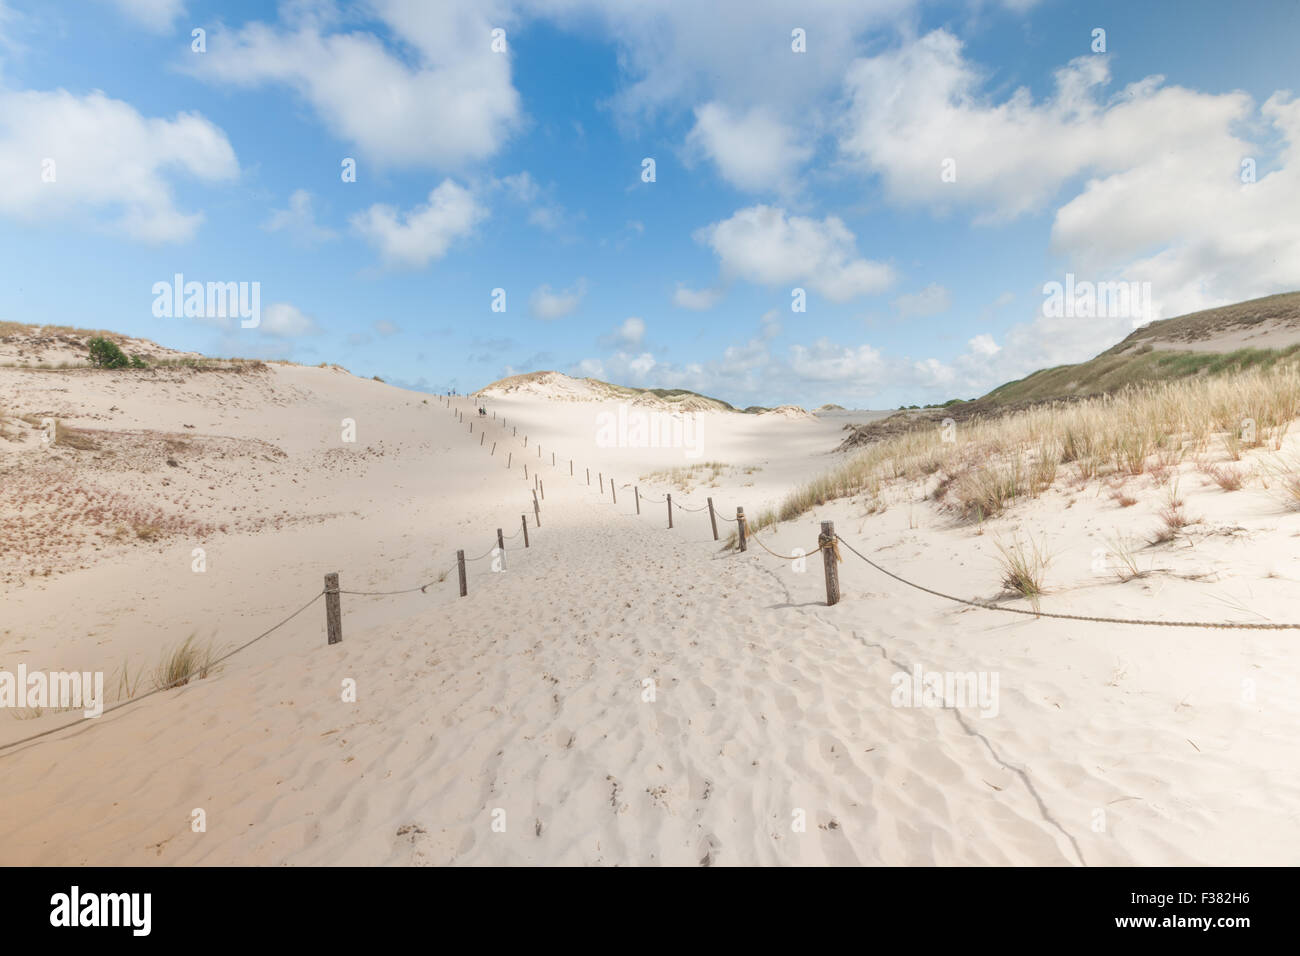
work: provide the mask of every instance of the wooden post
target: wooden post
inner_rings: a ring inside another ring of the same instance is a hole
[[[552,466],[554,467],[556,463],[556,456],[554,452],[552,454]]]
[[[821,526],[821,533],[819,537],[824,563],[827,598],[827,605],[832,606],[838,603],[840,599],[840,592],[835,545],[835,535],[832,521],[822,521]]]
[[[504,559],[505,551],[503,533],[501,528],[497,528],[497,546],[501,560],[502,558],[502,567],[504,570]]]
[[[590,484],[590,477],[589,468],[587,468],[586,471],[586,482],[589,487]]]
[[[673,527],[672,502],[671,493],[667,493],[668,526],[671,530]]]
[[[511,466],[512,460],[512,452],[511,452],[509,453],[508,454],[508,468],[512,467]]]
[[[603,495],[603,473],[598,472],[599,488],[601,494]]]
[[[617,503],[615,485],[612,478],[610,484],[611,491],[612,503],[615,504]]]
[[[481,437],[480,444],[481,448],[484,443],[485,438],[486,434],[485,432],[481,432]]]
[[[527,465],[525,462],[524,467],[524,476],[526,480],[528,476]]]
[[[525,436],[524,443],[524,447],[526,448],[527,446],[528,436]]]
[[[572,478],[574,472],[574,470],[573,472],[574,466],[573,459],[571,459],[570,462],[570,474]]]
[[[543,501],[545,497],[544,492],[544,483],[539,479],[539,489],[541,494],[541,498]]]
[[[530,547],[526,520],[526,514],[521,514],[521,521],[523,532],[524,542],[525,548]]]
[[[540,528],[540,512],[539,505],[537,501],[535,494],[534,497],[534,502],[535,518],[536,526]]]
[[[467,596],[467,584],[465,560],[463,550],[457,550],[457,558],[459,577],[460,597]]]
[[[491,454],[493,457],[495,453],[495,449],[498,443],[494,441],[491,452]]]
[[[711,497],[707,498],[709,514],[713,536],[715,541],[718,540],[718,535],[715,512],[713,502]]]
[[[472,435],[473,428],[473,424],[472,420],[469,424],[469,431]]]
[[[331,645],[342,642],[341,623],[341,612],[339,588],[339,573],[329,573],[324,576],[326,603],[327,643]]]
[[[747,550],[745,523],[745,518],[743,508],[737,507],[736,518],[738,533],[738,550],[743,552]]]
[[[634,494],[636,501],[636,512],[639,516],[640,513],[639,492],[639,486],[634,486]]]
[[[540,445],[538,445],[537,448],[538,453],[538,457],[541,458],[542,456],[542,449]]]

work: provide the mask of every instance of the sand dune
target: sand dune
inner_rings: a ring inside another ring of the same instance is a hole
[[[423,593],[342,597],[344,642],[327,647],[322,600],[202,679],[0,755],[6,782],[0,861],[7,864],[1054,864],[1065,865],[1291,863],[1300,851],[1296,632],[1128,627],[1015,616],[953,604],[908,588],[844,553],[841,604],[827,608],[819,555],[801,567],[757,549],[721,551],[704,511],[677,511],[669,531],[665,495],[694,510],[712,495],[725,519],[742,505],[751,515],[834,462],[841,418],[701,413],[694,447],[631,447],[617,401],[559,402],[529,391],[486,397],[487,422],[463,399],[464,423],[441,400],[325,369],[272,365],[241,372],[0,372],[0,400],[16,437],[0,444],[5,494],[0,668],[147,669],[188,633],[233,648],[319,595],[325,573],[338,570],[344,591],[390,591],[434,581]],[[1095,486],[1060,487],[978,528],[954,523],[913,487],[895,487],[883,514],[840,500],[760,535],[773,551],[814,550],[820,520],[900,575],[955,594],[991,599],[999,592],[994,542],[1020,531],[1042,536],[1055,557],[1046,610],[1141,619],[1295,620],[1297,518],[1259,488],[1227,495],[1188,476],[1182,491],[1200,521],[1183,542],[1152,557],[1158,573],[1122,584],[1094,562],[1104,535],[1153,523],[1160,492],[1135,480],[1136,506],[1122,510]],[[895,691],[916,670],[997,675],[996,707],[896,706]],[[532,548],[513,537],[498,571],[490,555],[469,565],[467,598],[447,571],[459,547],[475,558],[527,516]],[[45,446],[23,416],[52,412],[96,447]],[[70,721],[69,713],[0,718],[0,745]],[[54,487],[81,488],[107,510],[39,507]],[[148,505],[157,535],[115,532]],[[546,483],[540,529],[532,525],[533,474]],[[193,572],[193,548],[205,549],[206,571]],[[355,421],[356,442],[342,441],[343,419]],[[206,813],[206,832],[191,829],[195,808]],[[356,681],[356,703],[342,700],[346,680]]]

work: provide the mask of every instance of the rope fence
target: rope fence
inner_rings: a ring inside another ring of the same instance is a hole
[[[785,555],[771,549],[747,522],[743,508],[737,507],[735,519],[717,510],[711,497],[704,506],[692,508],[672,500],[671,493],[663,499],[641,493],[635,485],[636,515],[640,515],[640,502],[668,503],[668,527],[672,529],[672,507],[691,514],[708,511],[714,539],[718,540],[716,518],[736,524],[736,551],[745,553],[749,540],[755,541],[769,555],[781,561],[795,561],[822,553],[828,606],[840,603],[839,566],[843,561],[840,544],[871,568],[904,585],[941,599],[974,608],[1041,618],[1094,623],[1185,628],[1244,630],[1300,630],[1300,623],[1175,621],[1138,619],[1063,613],[1013,607],[988,601],[955,596],[915,582],[880,565],[834,531],[833,522],[823,520],[817,546],[806,553]],[[497,544],[478,556],[466,558],[463,550],[458,551],[456,562],[435,578],[420,585],[397,590],[371,591],[340,588],[338,572],[325,575],[325,586],[302,606],[249,640],[166,684],[103,709],[101,717],[185,684],[274,633],[325,597],[327,644],[342,642],[341,596],[388,597],[427,591],[430,586],[445,581],[452,571],[459,569],[459,596],[468,596],[465,564],[480,561],[497,552],[505,554],[504,542],[523,536],[525,550],[531,547],[526,512],[517,531],[507,537],[497,528]],[[0,745],[0,755],[84,723],[82,718]],[[535,526],[540,528],[540,503],[535,489],[532,496]],[[505,437],[506,418],[491,417]],[[463,421],[463,413],[446,402],[458,421]],[[613,481],[610,477],[611,503],[617,505]],[[569,460],[569,474],[574,477],[573,459]],[[600,472],[599,477],[603,495],[604,474]],[[513,426],[511,436],[517,438],[517,426]],[[527,448],[528,436],[524,435],[522,444]],[[553,452],[551,465],[558,468]],[[507,461],[507,468],[511,468],[512,454]]]
[[[1096,623],[1146,626],[1254,630],[1300,630],[1300,623],[1172,621],[1121,618],[1092,615],[1069,614],[1013,607],[984,600],[963,598],[945,593],[910,580],[887,569],[869,558],[835,532],[832,522],[823,522],[817,546],[806,553],[786,555],[773,550],[759,536],[745,517],[743,508],[736,508],[736,517],[732,518],[716,509],[712,497],[703,506],[690,507],[673,498],[672,494],[659,497],[639,492],[639,487],[634,487],[638,516],[641,501],[668,505],[668,527],[673,528],[672,508],[689,513],[708,512],[714,539],[718,539],[716,518],[736,524],[736,547],[739,552],[747,552],[749,541],[754,541],[770,556],[783,561],[796,561],[822,553],[825,568],[828,605],[838,603],[840,595],[838,573],[843,560],[840,544],[875,570],[905,585],[936,597],[966,606],[1033,617]]]

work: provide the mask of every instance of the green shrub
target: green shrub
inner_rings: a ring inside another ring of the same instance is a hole
[[[132,354],[130,358],[130,366],[133,368],[140,369],[149,368],[148,364],[141,356]]]
[[[100,337],[89,340],[88,345],[91,365],[100,368],[113,369],[126,368],[131,364],[130,360],[113,341]]]

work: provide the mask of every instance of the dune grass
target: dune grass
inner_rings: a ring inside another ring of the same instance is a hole
[[[1300,416],[1300,370],[1287,366],[1133,386],[1114,394],[1068,403],[1056,403],[963,422],[948,430],[929,422],[861,448],[836,467],[789,493],[778,505],[748,519],[754,531],[776,522],[790,520],[830,501],[864,495],[873,500],[891,483],[929,481],[933,500],[963,521],[978,522],[1000,515],[1018,502],[1048,493],[1063,477],[1079,480],[1110,479],[1116,483],[1145,474],[1162,483],[1169,480],[1181,461],[1223,455],[1230,460],[1251,449],[1280,449],[1289,424]],[[1283,495],[1300,508],[1300,467],[1290,465],[1277,476]],[[1225,472],[1221,486],[1228,490],[1240,475]],[[1134,500],[1116,489],[1120,506],[1130,505]],[[1175,509],[1169,516],[1173,526],[1186,517]],[[734,533],[726,546],[735,547]]]
[[[171,650],[164,650],[162,657],[153,674],[153,688],[158,689],[168,689],[184,685],[193,679],[204,679],[216,670],[215,660],[218,656],[211,643],[199,644],[193,633],[180,644]]]

